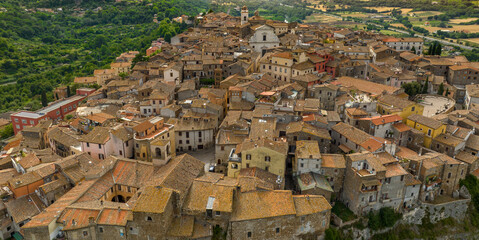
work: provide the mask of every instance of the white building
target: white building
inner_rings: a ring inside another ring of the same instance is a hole
[[[275,35],[274,29],[273,27],[266,25],[262,25],[264,26],[258,27],[255,31],[255,33],[251,37],[249,41],[250,46],[252,47],[254,51],[261,53],[265,50],[271,48],[277,47],[280,45],[280,41],[276,34]]]
[[[321,156],[318,142],[313,140],[305,140],[296,142],[295,161],[293,161],[294,166],[292,167],[296,169],[296,174],[298,175],[309,172],[314,172],[320,174],[321,172]]]
[[[388,39],[383,39],[383,42],[389,47],[395,50],[400,52],[403,51],[411,51],[414,46],[415,52],[415,54],[420,55],[421,55],[424,49],[424,40],[421,38],[386,38]]]

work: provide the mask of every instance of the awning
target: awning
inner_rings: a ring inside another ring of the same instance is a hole
[[[16,240],[23,240],[24,239],[22,235],[20,233],[16,232],[11,236]]]
[[[365,187],[376,186],[377,186],[381,185],[380,181],[376,179],[372,180],[364,181],[362,182]]]
[[[352,151],[353,150],[348,147],[342,144],[340,145],[339,146],[339,147],[343,152],[348,153]]]

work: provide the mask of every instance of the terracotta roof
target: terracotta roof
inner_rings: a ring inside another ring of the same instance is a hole
[[[386,168],[386,175],[385,175],[387,178],[392,177],[406,175],[409,173],[407,171],[403,169],[399,163],[395,164],[390,164],[385,166]]]
[[[92,121],[97,122],[102,124],[108,120],[114,119],[117,118],[111,115],[106,113],[100,112],[101,113],[97,113],[90,115],[86,116],[85,118]]]
[[[321,155],[318,142],[316,141],[311,140],[307,141],[303,141],[296,141],[296,150],[295,154],[297,160],[301,158],[306,159],[321,159]]]
[[[421,181],[420,181],[413,176],[412,174],[408,173],[405,178],[405,185],[407,186],[420,185],[421,183]]]
[[[101,212],[98,218],[97,219],[96,223],[100,225],[111,225],[122,226],[126,226],[128,220],[132,220],[132,212],[128,210],[120,209],[116,209],[106,208],[101,211]]]
[[[180,200],[182,203],[186,196],[188,190],[195,179],[204,172],[204,163],[188,154],[183,154],[174,158],[167,164],[163,166],[154,174],[154,179],[150,182],[154,185],[172,189],[180,193]]]
[[[330,168],[338,168],[343,169],[341,168],[346,168],[345,162],[344,155],[340,154],[322,154],[322,158],[321,167]]]
[[[19,198],[11,200],[5,203],[5,205],[14,221],[14,222],[18,224],[31,218],[42,212],[45,207],[43,203],[35,193],[23,196]]]
[[[335,131],[339,133],[353,142],[359,145],[369,140],[372,136],[363,131],[348,124],[341,122],[332,127],[332,130]]]
[[[239,173],[238,178],[238,184],[242,189],[240,190],[244,191],[244,185],[241,184],[250,183],[245,177],[252,177],[256,178],[253,182],[261,184],[267,189],[279,189],[280,187],[277,183],[278,175],[272,173],[257,167],[253,167],[251,168],[242,168]],[[256,179],[260,180],[261,182],[256,181]]]
[[[399,97],[395,95],[391,95],[387,94],[388,95],[382,95],[378,100],[379,103],[382,104],[388,105],[388,106],[402,109],[406,108],[416,103],[407,99]]]
[[[368,93],[374,95],[379,95],[384,93],[382,92],[385,92],[389,94],[394,94],[400,91],[400,88],[395,87],[376,83],[368,81],[350,77],[339,77],[337,80],[332,82],[332,84],[347,87],[353,87],[357,89],[362,92]]]
[[[10,187],[14,188],[14,189],[22,187],[36,182],[43,181],[42,177],[37,173],[35,172],[27,172],[27,173],[17,176],[13,178],[8,181]]]
[[[473,164],[475,162],[479,159],[478,156],[474,155],[471,154],[471,153],[463,151],[460,151],[457,155],[456,153],[455,159],[460,160],[458,161],[464,162],[468,164]]]
[[[39,158],[33,153],[29,153],[31,154],[28,154],[24,157],[17,161],[24,169],[27,169],[34,166],[41,164],[41,162]]]
[[[474,150],[479,151],[479,136],[475,135],[471,135],[468,139],[466,143],[466,147]]]
[[[320,128],[302,121],[297,121],[299,122],[291,122],[287,125],[286,130],[286,134],[288,135],[297,133],[302,132],[311,135],[316,136],[320,138],[330,140],[331,138],[327,129]]]
[[[295,206],[297,216],[301,216],[313,214],[325,211],[332,209],[332,207],[324,197],[319,195],[294,195],[293,198]]]
[[[47,208],[41,213],[34,217],[22,228],[48,227],[50,224],[57,219],[59,213],[63,211],[66,207],[74,202],[82,194],[93,185],[97,181],[93,180],[87,180],[82,182],[82,184],[76,186],[61,197]]]
[[[377,126],[393,122],[402,121],[402,118],[398,115],[384,115],[380,116],[377,116],[369,118],[364,118],[360,120],[370,120],[373,124]]]
[[[100,210],[81,209],[71,208],[66,208],[56,222],[63,223],[63,230],[72,230],[77,229],[84,228],[89,226],[90,220],[93,221],[96,219],[100,212]]]
[[[267,148],[277,152],[284,155],[287,155],[288,148],[288,144],[287,142],[270,140],[266,138],[264,138],[259,140],[253,141],[249,141],[247,140],[242,143],[237,145],[236,152],[237,153],[239,153],[257,148]]]
[[[397,129],[399,132],[403,132],[408,131],[411,129],[410,127],[403,123],[397,123],[392,126]]]
[[[174,190],[167,188],[158,186],[158,187],[151,186],[147,186],[141,189],[141,193],[133,209],[134,212],[157,213],[161,213],[165,212],[168,203],[173,196]]]
[[[233,210],[230,221],[239,221],[259,219],[290,215],[295,215],[296,211],[291,191],[281,190],[276,190],[274,191],[256,191],[241,193],[238,194]]]
[[[354,117],[357,116],[366,116],[369,114],[360,108],[347,108],[346,110],[347,114]]]
[[[328,192],[334,192],[325,176],[312,172],[306,172],[308,173],[303,173],[297,176],[297,182],[302,193],[304,191],[313,189],[318,188]]]
[[[280,52],[282,53],[277,53],[271,56],[273,57],[284,58],[289,59],[293,59],[293,57],[291,53],[292,52]]]
[[[408,120],[410,120],[416,123],[418,123],[434,129],[437,129],[444,125],[443,123],[434,119],[421,115],[413,114],[408,117]]]
[[[233,193],[236,187],[234,186],[224,186],[216,183],[206,182],[198,180],[195,180],[190,188],[188,196],[185,201],[184,210],[189,212],[193,214],[204,213],[209,208],[214,211],[227,212],[231,213],[233,209]]]
[[[110,128],[97,126],[91,131],[87,134],[82,136],[81,141],[83,142],[99,144],[105,144],[110,138]]]

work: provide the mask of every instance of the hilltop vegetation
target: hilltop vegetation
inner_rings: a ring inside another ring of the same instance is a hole
[[[302,22],[306,17],[311,15],[313,12],[312,10],[307,8],[307,3],[299,0],[274,0],[270,1],[258,0],[251,0],[247,2],[247,5],[251,16],[257,9],[261,16],[267,19],[282,21],[286,20],[290,22]],[[211,6],[214,11],[223,12],[230,12],[231,15],[235,16],[239,16],[240,12],[234,9],[235,6],[241,6],[245,4],[245,1],[241,0],[222,0],[218,1],[214,1]]]
[[[91,75],[94,69],[106,67],[121,53],[130,50],[144,50],[150,45],[152,40],[162,37],[169,38],[187,27],[180,24],[172,23],[170,19],[184,14],[189,15],[195,15],[208,9],[208,3],[204,0],[182,0],[130,2],[100,1],[87,0],[83,1],[64,0],[60,1],[53,0],[25,1],[8,0],[0,4],[6,11],[0,12],[0,84],[5,84],[0,87],[0,112],[15,110],[27,106],[34,110],[41,107],[40,98],[41,92],[47,92],[48,98],[52,100],[51,90],[60,84],[70,83],[75,76],[84,76]],[[52,8],[56,13],[48,13],[35,10],[39,8]],[[160,24],[153,23],[153,17],[157,13]]]

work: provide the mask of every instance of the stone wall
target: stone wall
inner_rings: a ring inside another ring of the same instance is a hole
[[[436,223],[441,220],[446,218],[451,217],[458,221],[462,221],[466,215],[469,205],[470,201],[470,197],[469,193],[465,187],[463,186],[457,194],[461,196],[457,200],[451,201],[444,203],[439,204],[435,204],[424,202],[420,202],[418,207],[409,212],[405,213],[402,220],[404,223],[413,224],[422,224],[423,217],[429,217],[431,223]]]

